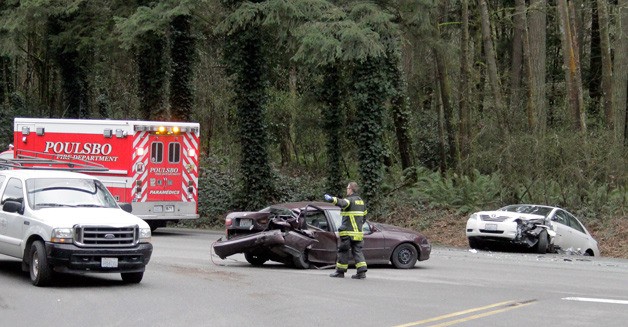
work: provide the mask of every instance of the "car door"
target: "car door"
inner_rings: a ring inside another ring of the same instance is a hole
[[[23,228],[24,228],[24,218],[22,214],[15,212],[7,212],[1,209],[0,214],[0,230],[2,234],[0,234],[0,246],[2,249],[2,253],[8,255],[16,257],[22,257],[21,249]],[[4,206],[5,202],[10,200],[20,202],[24,205],[24,194],[22,182],[16,178],[11,178],[6,181],[6,185],[2,191],[2,195],[0,199],[0,205]]]
[[[363,226],[364,238],[363,252],[367,263],[380,263],[385,262],[386,264],[389,260],[388,254],[391,251],[386,248],[386,240],[382,232],[373,225],[367,221]]]
[[[567,249],[577,250],[574,248],[578,243],[574,234],[574,230],[570,226],[568,213],[561,209],[557,209],[555,212],[553,217],[551,218],[557,234],[554,241],[554,245],[559,247],[563,250],[569,250]]]
[[[583,225],[570,213],[566,212],[568,219],[569,225],[572,230],[573,245],[574,251],[579,249],[584,252],[589,248],[590,238]]]
[[[308,228],[319,242],[312,244],[312,245],[308,252],[308,259],[310,262],[331,264],[336,262],[337,244],[338,240],[337,229],[340,219],[340,210],[325,210],[314,213],[308,213],[305,218]],[[338,219],[338,223],[334,222]]]
[[[0,209],[0,253],[2,254],[6,253],[7,249],[6,251],[7,243],[3,240],[7,237],[8,231],[8,220],[7,213]],[[3,192],[4,186],[4,181],[6,180],[6,176],[0,175],[0,192]]]

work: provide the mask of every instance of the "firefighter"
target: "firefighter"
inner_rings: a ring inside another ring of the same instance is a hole
[[[344,278],[344,274],[347,270],[349,261],[352,255],[358,272],[350,277],[354,279],[362,279],[366,278],[367,267],[364,256],[362,252],[363,242],[363,236],[362,227],[366,218],[367,209],[364,202],[358,194],[358,184],[355,182],[350,182],[347,187],[346,192],[347,196],[344,199],[335,197],[328,194],[324,195],[325,200],[339,206],[341,210],[342,221],[339,229],[340,242],[338,248],[338,253],[336,267],[336,271],[329,276],[334,277]]]

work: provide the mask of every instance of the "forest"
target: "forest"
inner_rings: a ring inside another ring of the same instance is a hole
[[[13,117],[40,117],[195,121],[201,124],[202,159],[199,186],[199,219],[194,226],[220,227],[225,213],[232,210],[256,210],[276,201],[321,200],[324,192],[342,196],[347,182],[357,180],[368,203],[370,218],[428,231],[435,241],[461,237],[468,213],[515,203],[555,204],[572,212],[591,228],[605,255],[628,254],[628,199],[628,0],[370,0],[0,0],[0,150],[12,142]],[[442,226],[455,226],[452,237]]]

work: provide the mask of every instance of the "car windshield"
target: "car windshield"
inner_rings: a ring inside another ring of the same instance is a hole
[[[33,178],[26,180],[26,187],[28,202],[31,208],[35,210],[53,207],[100,207],[113,208],[117,207],[116,201],[106,188],[100,181],[93,179],[72,179],[50,178]]]
[[[552,210],[553,209],[549,207],[530,205],[509,205],[498,210],[503,211],[505,211],[521,213],[532,214],[540,215],[546,217]]]

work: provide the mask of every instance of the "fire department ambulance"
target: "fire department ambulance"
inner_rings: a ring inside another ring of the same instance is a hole
[[[120,203],[131,203],[133,214],[145,220],[153,230],[165,226],[167,222],[198,218],[197,210],[198,190],[199,123],[191,123],[119,120],[19,118],[14,118],[14,158],[39,158],[47,160],[70,161],[76,162],[77,167],[99,167],[107,169],[82,169],[84,173],[97,175]]]

